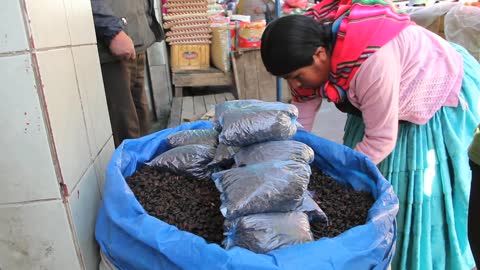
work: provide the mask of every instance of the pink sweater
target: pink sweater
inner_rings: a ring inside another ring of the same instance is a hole
[[[365,127],[365,134],[363,139],[354,149],[369,156],[374,162],[378,163],[388,156],[394,149],[397,137],[399,119],[421,125],[426,123],[443,106],[457,106],[459,102],[459,93],[461,88],[463,73],[463,61],[461,55],[444,40],[420,26],[412,25],[403,30],[399,35],[366,60],[352,79],[347,95],[350,102],[362,111]]]

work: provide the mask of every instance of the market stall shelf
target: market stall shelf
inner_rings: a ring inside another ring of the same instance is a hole
[[[216,104],[231,100],[236,100],[232,93],[228,93],[224,93],[205,95],[197,96],[175,97],[173,98],[170,116],[168,124],[168,128],[175,127],[185,122],[191,122],[202,119],[203,120],[208,120],[214,117],[214,111],[213,109]]]
[[[187,70],[172,72],[172,81],[175,88],[175,97],[183,97],[183,87],[192,87],[215,86],[229,86],[233,85],[232,73],[226,73],[214,68],[210,68],[205,70]]]

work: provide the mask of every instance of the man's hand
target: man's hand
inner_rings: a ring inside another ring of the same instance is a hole
[[[257,15],[264,13],[261,7],[256,7],[254,10],[255,14],[259,14]]]
[[[110,50],[113,55],[120,58],[125,60],[134,59],[136,58],[136,54],[133,42],[129,36],[123,31],[120,31],[112,40],[109,47]]]

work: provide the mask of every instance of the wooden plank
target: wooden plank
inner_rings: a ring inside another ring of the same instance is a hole
[[[235,100],[235,99],[234,95],[230,92],[226,92],[225,94],[224,92],[225,99],[228,101]]]
[[[181,97],[174,97],[172,101],[170,116],[169,118],[168,125],[167,125],[169,128],[178,126],[181,122],[182,108],[183,106]]]
[[[232,73],[225,73],[217,69],[210,68],[212,69],[206,70],[185,71],[179,72],[173,72],[172,74],[173,84],[177,87],[181,87],[188,86],[192,87],[207,86],[219,86],[232,85],[233,82]]]
[[[255,66],[257,67],[258,81],[258,87],[257,92],[260,100],[267,101],[277,101],[276,84],[276,77],[270,74],[266,69],[263,64],[261,57],[260,51],[252,52],[255,56]]]
[[[242,58],[244,57],[243,67],[245,70],[244,76],[245,84],[244,82],[245,88],[245,99],[260,99],[259,92],[260,91],[259,86],[259,76],[256,64],[255,50],[244,54]]]
[[[161,66],[149,66],[150,69],[152,88],[153,104],[155,112],[156,118],[159,119],[163,117],[163,115],[168,115],[170,105],[172,101],[172,91],[171,86],[169,82],[168,72],[168,68],[165,64]]]
[[[220,94],[215,94],[215,99],[217,104],[222,103],[226,101],[225,95],[222,93],[218,93]]]
[[[196,116],[200,115],[200,116],[207,112],[206,108],[204,98],[203,96],[193,96],[194,110],[194,115]]]
[[[233,72],[238,99],[258,99],[266,101],[276,101],[277,97],[276,88],[276,77],[270,74],[265,68],[261,59],[261,55],[259,50],[248,50],[243,52],[240,54],[236,54],[232,59]],[[286,94],[281,96],[283,101],[287,101],[291,98],[288,87],[283,86],[282,93]]]
[[[233,80],[234,86],[236,92],[236,96],[240,99],[242,98],[242,94],[241,90],[242,90],[240,83],[239,76],[239,72],[237,66],[237,59],[234,54],[230,54],[230,57],[232,65]]]
[[[214,107],[216,103],[216,101],[215,96],[213,94],[211,95],[206,95],[204,96],[205,106],[208,112],[212,107]]]
[[[242,65],[241,56],[235,55],[232,59],[233,70],[235,71],[236,80],[235,83],[237,90],[238,98],[241,99],[245,99],[245,95],[244,76],[245,71]]]
[[[193,100],[192,96],[185,96],[184,98],[183,96],[182,110],[182,114],[181,119],[183,123],[185,119],[192,119],[194,116],[194,107]]]
[[[175,86],[175,97],[182,97],[183,95],[183,87],[179,87]]]

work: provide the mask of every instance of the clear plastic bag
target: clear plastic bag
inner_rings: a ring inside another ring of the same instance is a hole
[[[170,135],[166,138],[168,144],[172,147],[176,147],[185,145],[196,144],[203,144],[215,146],[218,144],[218,132],[214,129],[195,129],[193,130],[186,130],[174,133]]]
[[[222,126],[222,130],[219,136],[219,142],[229,145],[238,146],[246,146],[257,143],[275,140],[286,140],[292,138],[295,134],[297,130],[297,125],[296,118],[294,118],[288,113],[284,111],[273,110],[259,111],[236,110],[225,112],[222,116],[220,122]]]
[[[234,163],[234,156],[240,149],[240,147],[233,146],[229,146],[224,144],[218,144],[216,151],[215,156],[213,159],[208,165],[214,167],[227,169],[231,168]]]
[[[288,212],[286,213],[271,213],[251,215],[238,218],[233,221],[226,221],[225,224],[226,237],[223,244],[227,250],[235,246],[243,247],[257,253],[265,253],[283,247],[313,241],[313,237],[310,228],[307,215],[301,212]]]
[[[221,194],[221,205],[220,209],[225,218],[230,219],[252,214],[272,212],[286,212],[295,210],[303,201],[303,195],[307,188],[311,173],[310,165],[303,163],[292,161],[279,161],[252,165],[218,172],[213,174],[212,178]]]
[[[147,165],[165,169],[177,174],[199,179],[209,179],[211,175],[211,169],[206,166],[213,158],[215,154],[215,147],[210,145],[192,144],[173,148],[161,154],[148,163]]]
[[[466,6],[461,3],[456,3],[445,16],[445,36],[447,40],[458,44],[465,48],[476,60],[480,62],[480,8],[473,6]]]
[[[290,140],[285,140],[283,141],[272,141],[250,145],[239,150],[234,156],[235,164],[238,167],[246,165],[255,164],[263,162],[287,160],[292,160],[309,164],[314,160],[314,152],[311,147],[301,142]]]
[[[324,225],[328,225],[328,217],[315,201],[313,199],[310,193],[308,191],[304,193],[303,200],[302,204],[295,210],[297,211],[304,212],[308,216],[310,224],[311,225],[320,226]]]
[[[214,128],[219,131],[223,128],[222,127],[219,122],[219,120],[221,116],[225,112],[232,109],[237,109],[241,108],[246,107],[255,103],[260,103],[263,101],[253,99],[250,99],[246,100],[236,100],[228,101],[221,103],[215,105],[214,124]]]
[[[438,34],[442,34],[439,32],[443,32],[444,26],[442,17],[446,15],[453,6],[458,3],[450,2],[442,2],[426,7],[405,7],[404,10],[417,25],[421,26],[430,30]]]
[[[231,49],[231,30],[235,27],[227,25],[213,26],[211,27],[212,31],[212,36],[210,49],[211,55],[211,61],[214,66],[220,70],[226,73],[230,71],[231,67],[230,55]]]

